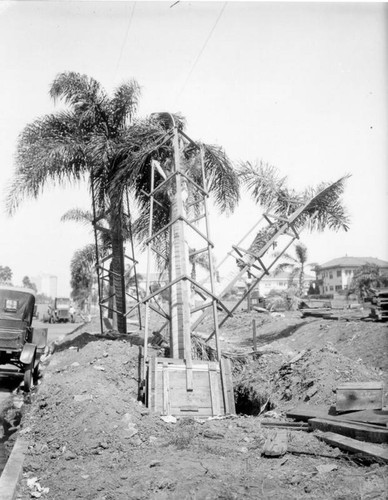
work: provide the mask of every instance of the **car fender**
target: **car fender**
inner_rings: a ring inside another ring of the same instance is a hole
[[[46,328],[33,328],[32,339],[32,343],[36,345],[37,349],[39,352],[43,352],[47,344],[48,329]]]
[[[20,360],[23,364],[27,364],[31,363],[35,356],[37,347],[35,344],[30,343],[26,343],[25,345],[24,343],[23,349],[20,356]]]

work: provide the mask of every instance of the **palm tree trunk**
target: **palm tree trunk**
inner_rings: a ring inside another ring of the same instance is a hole
[[[189,281],[184,279],[179,281],[171,287],[171,308],[170,313],[171,317],[170,324],[170,344],[173,358],[187,359],[187,350],[191,347],[187,345],[190,338],[190,296]],[[187,276],[188,262],[188,249],[185,240],[184,222],[180,220],[173,225],[171,232],[172,243],[171,248],[170,282],[182,276]],[[178,212],[176,202],[172,200],[171,217],[176,218]]]
[[[172,357],[182,359],[191,360],[191,340],[190,317],[190,282],[186,279],[182,279],[171,287],[170,312],[170,346]],[[177,220],[172,226],[170,235],[171,239],[170,278],[170,282],[183,276],[188,277],[189,260],[188,253],[188,246],[185,239],[185,222],[178,218],[184,215],[184,209],[182,195],[182,179],[180,175],[175,176],[175,191],[173,188],[170,194],[171,208],[171,220]],[[176,131],[174,144],[175,154],[175,170],[180,171],[179,158],[179,151],[178,136]]]
[[[121,202],[116,199],[116,196],[112,196],[110,202],[111,209],[113,212],[111,215],[111,229],[112,259],[111,265],[112,267],[113,282],[115,303],[115,308],[117,312],[117,329],[119,333],[127,334],[126,323],[126,298],[124,274],[124,244],[122,230],[122,225]]]

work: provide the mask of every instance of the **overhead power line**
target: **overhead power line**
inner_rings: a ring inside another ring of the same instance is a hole
[[[220,20],[227,5],[227,1],[226,3],[225,1],[221,9],[215,22],[206,38],[204,43],[197,56],[193,63],[193,64],[187,76],[179,94],[180,95],[182,94],[198,63],[209,42],[212,35]]]
[[[130,16],[128,22],[125,35],[121,47],[114,75],[114,80],[115,80],[121,61],[125,45],[126,45],[127,40],[131,25],[136,5],[136,2],[133,2],[133,4]]]

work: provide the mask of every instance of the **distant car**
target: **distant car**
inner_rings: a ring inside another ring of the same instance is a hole
[[[36,384],[39,374],[39,367],[40,359],[47,345],[47,328],[31,328],[34,311],[35,301],[35,292],[27,288],[20,288],[9,286],[0,286],[0,366],[10,364],[16,366],[24,375],[24,389],[27,393],[35,382]]]
[[[43,314],[43,321],[51,323],[60,323],[75,322],[75,311],[73,307],[69,298],[56,297],[52,303],[48,306],[47,313]]]

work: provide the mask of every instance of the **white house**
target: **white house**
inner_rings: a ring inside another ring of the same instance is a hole
[[[367,264],[373,264],[378,266],[382,272],[388,273],[388,262],[372,257],[346,257],[337,258],[327,262],[319,266],[319,271],[317,275],[320,293],[333,293],[348,289],[353,278],[355,270]]]

